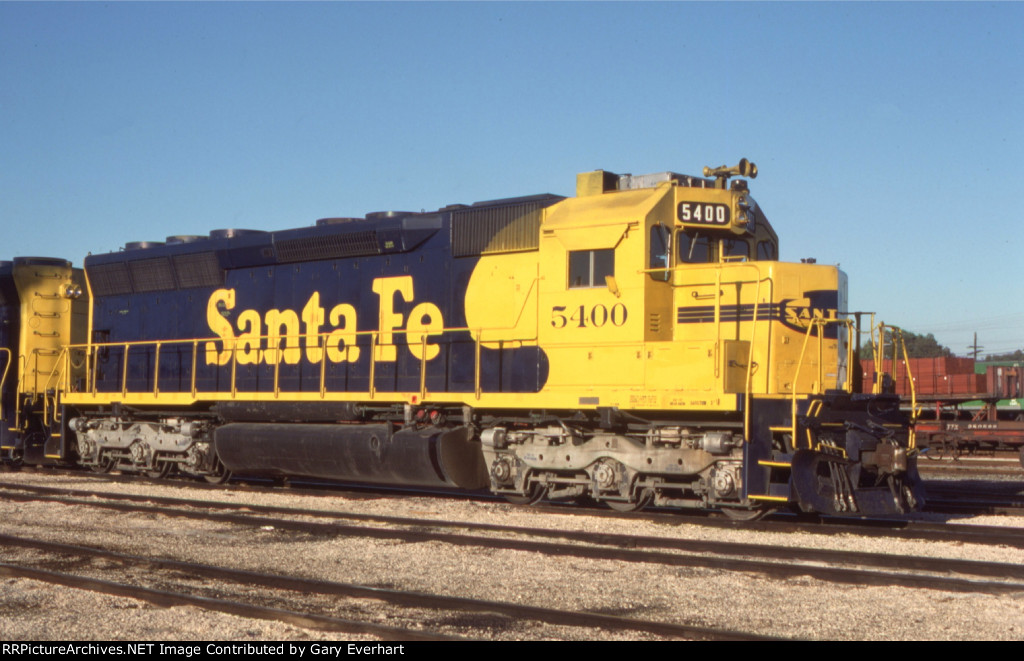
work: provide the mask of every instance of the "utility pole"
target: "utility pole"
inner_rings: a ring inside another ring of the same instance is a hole
[[[980,352],[984,347],[978,345],[977,333],[975,331],[974,336],[973,349],[971,345],[967,348],[971,350],[971,355],[976,361]]]

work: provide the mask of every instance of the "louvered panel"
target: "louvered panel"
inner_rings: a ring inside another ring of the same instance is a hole
[[[374,255],[380,254],[377,234],[374,230],[351,233],[283,240],[275,244],[278,259],[283,262],[291,262]]]
[[[224,281],[224,275],[214,251],[173,256],[173,262],[179,288],[213,287],[222,285]]]
[[[534,250],[538,248],[541,217],[541,211],[547,204],[539,202],[480,209],[470,209],[454,212],[452,221],[453,253],[457,257],[495,253]]]
[[[129,261],[128,265],[134,290],[138,292],[148,292],[170,290],[176,288],[174,275],[169,258],[164,257]]]
[[[87,272],[92,292],[95,296],[107,296],[128,294],[132,292],[132,286],[127,265],[122,262],[87,267]]]

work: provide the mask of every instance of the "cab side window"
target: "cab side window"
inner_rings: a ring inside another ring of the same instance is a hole
[[[777,259],[777,254],[774,243],[767,241],[762,241],[758,243],[757,254],[757,259],[763,261],[773,261]]]
[[[568,287],[573,288],[600,287],[606,286],[605,276],[614,276],[614,249],[603,249],[601,250],[577,251],[569,251],[569,278]]]
[[[670,245],[671,239],[671,234],[668,228],[660,224],[651,226],[649,264],[648,268],[652,270],[650,274],[653,280],[666,281],[670,280],[670,273],[668,269],[670,265],[671,249]],[[666,269],[661,271],[656,269]]]

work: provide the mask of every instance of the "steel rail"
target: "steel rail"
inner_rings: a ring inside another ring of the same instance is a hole
[[[997,526],[936,523],[907,519],[889,519],[831,516],[796,517],[781,513],[773,515],[766,520],[741,522],[729,519],[708,517],[706,512],[694,513],[679,510],[668,512],[651,510],[624,514],[604,508],[540,504],[528,507],[528,511],[545,514],[636,520],[673,526],[692,525],[713,528],[777,533],[781,534],[800,533],[819,535],[849,534],[862,536],[1002,546],[1024,549],[1024,528]],[[174,505],[191,502],[196,507],[235,509],[368,521],[394,522],[392,517],[335,510],[310,510],[262,505],[245,506],[219,501],[199,501],[156,496],[135,496],[99,491],[82,491],[74,487],[49,487],[0,483],[0,491],[20,490],[57,495],[63,494],[105,497],[114,500],[139,500]],[[290,483],[287,494],[321,498],[332,498],[342,489],[348,499],[395,497],[408,498],[408,491],[396,490],[399,496],[387,493],[378,486],[362,485],[315,485],[299,488]],[[257,491],[269,494],[282,493],[280,487],[265,487],[246,483],[239,485],[214,485],[192,481],[158,480],[149,483],[173,489],[223,490],[252,492]],[[140,475],[93,474],[76,471],[75,475],[85,481],[92,480],[117,483],[144,483],[151,479]],[[430,497],[469,499],[483,497],[479,494],[432,491],[427,493]],[[467,528],[496,524],[463,524]]]
[[[135,504],[140,500],[155,502],[155,498],[145,496],[117,498],[131,502],[104,503],[47,496],[30,496],[23,499],[74,503],[94,508],[147,513],[177,518],[208,520],[247,526],[271,526],[276,529],[323,535],[338,535],[417,542],[435,541],[454,545],[541,553],[549,555],[759,573],[776,578],[807,576],[826,581],[862,585],[889,585],[950,591],[996,594],[1024,592],[1024,566],[1007,563],[765,545],[529,528],[502,525],[387,517],[387,524],[415,526],[414,530],[288,520],[255,515],[209,512],[211,508],[225,506],[207,501],[182,502],[178,499],[160,499],[181,505],[203,507],[203,512]],[[579,543],[571,543],[485,537],[457,533],[423,531],[424,525],[439,528],[463,528],[546,537],[569,538]],[[289,515],[338,517],[337,513],[284,510]],[[230,509],[268,512],[268,507],[229,505]],[[933,574],[898,573],[850,567],[872,567],[903,572],[929,572]],[[1002,581],[984,581],[969,579],[960,576],[996,578]],[[638,550],[645,547],[668,549],[675,552]],[[775,561],[742,559],[751,556],[758,558],[770,557]],[[791,564],[794,560],[827,564]],[[580,546],[580,542],[605,546]],[[7,496],[18,501],[16,494]]]
[[[0,563],[0,576],[25,578],[68,587],[145,601],[161,607],[188,606],[254,619],[277,621],[305,628],[352,634],[366,634],[377,635],[387,640],[433,641],[442,640],[460,640],[460,638],[326,616],[268,607],[227,600],[153,589],[140,586],[115,582],[7,563]],[[63,553],[75,552],[67,549],[52,551]],[[32,547],[41,550],[47,550],[40,545]]]
[[[0,535],[0,546],[28,548],[55,553],[104,558],[118,562],[183,572],[191,576],[201,576],[248,585],[310,593],[380,600],[397,606],[494,613],[559,625],[644,632],[669,637],[695,638],[705,640],[769,640],[778,639],[748,633],[663,622],[649,621],[595,613],[562,611],[556,609],[519,604],[440,595],[273,574],[268,574],[161,558],[151,558],[112,551],[5,535]],[[152,591],[154,598],[180,598],[184,604],[190,599],[206,600],[205,598]],[[146,590],[135,586],[115,584],[115,589],[127,589],[121,596],[134,596],[135,591]],[[0,571],[17,571],[22,568],[0,563]]]

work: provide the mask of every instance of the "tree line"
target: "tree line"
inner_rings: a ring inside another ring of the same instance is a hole
[[[954,355],[951,349],[939,343],[931,333],[921,335],[903,330],[903,337],[907,351],[907,355],[911,358],[927,358],[944,357]],[[983,361],[1024,361],[1024,350],[1017,350],[1013,352],[998,354],[988,354],[977,359]],[[860,354],[860,359],[869,359],[873,358],[870,344],[862,343]],[[887,345],[889,340],[887,331]]]

